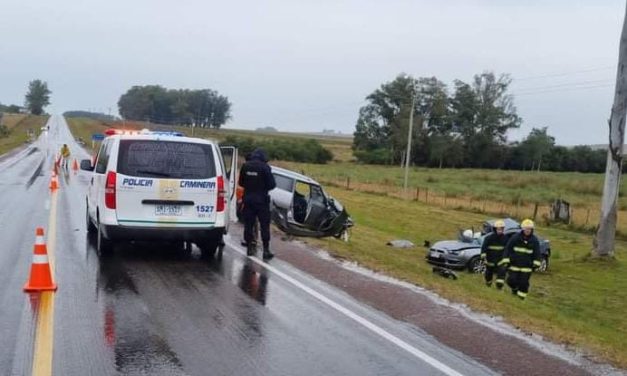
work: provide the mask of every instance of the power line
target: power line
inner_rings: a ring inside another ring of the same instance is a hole
[[[610,83],[611,84],[596,85],[592,85],[566,88],[550,90],[544,90],[528,92],[518,93],[512,93],[513,96],[517,97],[522,96],[542,94],[548,93],[563,92],[569,91],[586,90],[601,88],[606,88],[614,86]]]
[[[519,88],[514,91],[531,91],[549,89],[567,87],[584,85],[601,84],[610,83],[614,82],[613,80],[601,79],[599,80],[589,80],[585,81],[569,82],[549,85],[545,86],[525,87]]]
[[[513,81],[523,81],[539,79],[546,78],[555,77],[559,77],[593,72],[604,71],[612,69],[616,69],[616,65],[611,65],[613,66],[608,66],[586,69],[576,71],[555,73],[538,75],[534,76],[530,76],[519,78],[513,78]]]

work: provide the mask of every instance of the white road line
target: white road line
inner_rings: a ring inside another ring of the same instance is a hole
[[[254,257],[249,257],[249,259],[290,283],[318,300],[327,305],[383,338],[399,347],[445,374],[451,376],[461,376],[463,375],[399,338],[388,332],[384,329],[336,302],[300,282],[258,258]],[[241,249],[239,245],[231,242],[230,239],[225,239],[226,244],[239,254],[247,257],[245,251]]]

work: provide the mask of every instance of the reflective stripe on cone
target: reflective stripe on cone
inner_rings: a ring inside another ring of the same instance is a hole
[[[36,228],[36,243],[34,246],[33,259],[29,279],[24,287],[24,291],[28,292],[45,291],[53,291],[57,289],[57,285],[53,282],[46,245],[43,237],[44,233],[43,228]]]

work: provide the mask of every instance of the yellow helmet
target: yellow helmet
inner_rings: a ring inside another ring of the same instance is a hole
[[[496,220],[493,227],[496,228],[505,228],[505,222],[502,220]]]
[[[521,224],[521,228],[526,229],[533,229],[534,227],[534,222],[530,219],[524,219]]]

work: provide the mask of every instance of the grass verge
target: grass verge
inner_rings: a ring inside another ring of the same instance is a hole
[[[620,367],[627,367],[627,320],[624,314],[627,310],[627,271],[626,258],[627,242],[618,242],[617,258],[611,261],[587,260],[592,240],[590,236],[554,228],[538,228],[539,233],[551,240],[553,253],[549,272],[532,276],[530,295],[526,301],[521,301],[507,292],[485,287],[480,276],[461,271],[458,280],[444,279],[432,273],[431,268],[424,260],[426,249],[419,247],[412,249],[394,249],[384,245],[391,239],[408,239],[420,246],[426,240],[455,239],[457,229],[480,225],[486,216],[456,210],[436,208],[417,202],[409,202],[378,195],[330,188],[329,192],[346,206],[356,222],[350,244],[333,239],[307,240],[311,244],[324,248],[336,257],[352,260],[366,267],[427,288],[450,300],[466,304],[475,310],[501,316],[513,325],[523,330],[540,334],[556,342],[565,344],[587,352],[601,360],[610,362]]]
[[[9,130],[9,133],[7,137],[0,138],[0,155],[4,154],[22,145],[30,140],[29,132],[32,132],[33,137],[37,137],[41,131],[41,127],[45,125],[48,119],[48,116],[41,116],[18,114],[5,114],[2,118],[3,125],[6,125]]]

